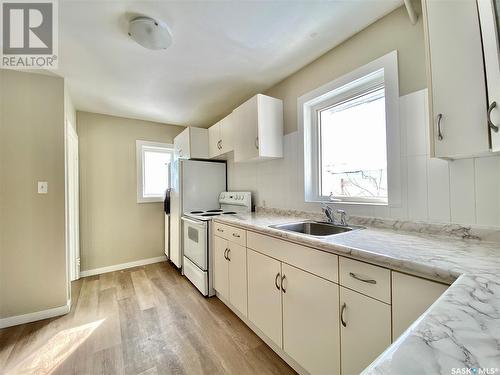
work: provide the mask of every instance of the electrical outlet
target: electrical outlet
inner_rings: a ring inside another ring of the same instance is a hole
[[[48,182],[44,181],[38,181],[38,194],[47,194],[48,192]]]

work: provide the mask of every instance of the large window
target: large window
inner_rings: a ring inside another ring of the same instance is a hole
[[[137,167],[137,203],[154,202],[161,202],[164,198],[166,190],[169,186],[169,164],[171,161],[173,153],[173,146],[169,144],[143,141],[138,140],[136,143]]]
[[[384,87],[377,87],[362,91],[353,97],[335,104],[326,106],[316,111],[319,152],[319,184],[321,196],[344,200],[387,202],[387,163],[386,140],[385,103]]]
[[[332,202],[354,204],[369,204],[397,206],[401,204],[400,177],[399,92],[397,80],[397,53],[393,52],[376,60],[301,97],[298,101],[299,119],[302,123],[304,150],[305,201]]]

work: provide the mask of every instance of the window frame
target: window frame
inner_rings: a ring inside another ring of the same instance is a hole
[[[144,197],[144,153],[147,151],[159,151],[159,150],[163,153],[167,153],[171,155],[171,161],[173,161],[174,153],[174,145],[165,143],[156,142],[140,140],[136,140],[136,161],[137,179],[136,177],[137,185],[137,203],[148,203],[163,202],[164,196],[152,196]]]
[[[399,118],[399,93],[397,59],[397,51],[393,51],[381,57],[300,97],[297,104],[299,130],[302,136],[304,156],[303,160],[304,174],[304,196],[305,202],[314,202],[362,205],[378,205],[396,207],[401,206],[401,162]],[[320,148],[319,136],[318,111],[349,100],[381,85],[384,87],[386,114],[387,175],[388,197],[384,199],[357,197],[336,197],[332,199],[321,195]]]

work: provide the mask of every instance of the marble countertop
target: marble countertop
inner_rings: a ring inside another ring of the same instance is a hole
[[[489,370],[483,374],[500,374],[500,243],[468,239],[460,239],[442,235],[399,231],[371,227],[324,238],[320,238],[269,228],[270,225],[299,221],[305,218],[263,213],[252,213],[218,217],[215,221],[240,227],[316,248],[320,250],[343,255],[452,285],[419,319],[365,370],[362,374],[392,374],[396,375],[427,374],[461,374],[468,369],[478,369],[471,374],[479,374],[482,369]]]

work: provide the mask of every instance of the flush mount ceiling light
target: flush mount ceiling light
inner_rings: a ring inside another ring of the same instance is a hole
[[[166,49],[172,42],[172,38],[170,32],[165,24],[148,17],[136,17],[129,22],[129,28],[128,35],[135,41],[142,46],[148,49],[155,50]]]

